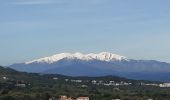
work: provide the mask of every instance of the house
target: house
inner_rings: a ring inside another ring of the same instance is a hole
[[[73,98],[69,97],[65,100],[73,100],[71,99]]]
[[[79,97],[75,100],[89,100],[89,97]]]
[[[89,86],[85,85],[81,85],[82,88],[87,88]]]
[[[5,80],[9,79],[7,77],[3,77],[4,81]]]
[[[92,84],[96,84],[98,82],[96,80],[92,80]]]
[[[154,100],[152,98],[148,98],[150,99],[146,99],[149,100]]]
[[[68,97],[64,95],[59,97],[61,98],[58,100],[72,100],[72,98],[70,97]]]
[[[26,84],[17,84],[14,86],[19,87],[25,88],[26,86]]]
[[[170,87],[170,83],[164,83],[162,84],[158,85],[161,87]]]
[[[50,98],[48,99],[50,100],[56,100],[56,98],[54,97]]]
[[[81,83],[83,81],[81,80],[71,80],[71,82]]]
[[[53,77],[53,80],[58,80],[58,78],[57,77]]]

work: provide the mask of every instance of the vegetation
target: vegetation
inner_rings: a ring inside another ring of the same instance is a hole
[[[50,97],[54,97],[58,99],[60,95],[66,95],[75,98],[79,96],[89,96],[91,100],[109,100],[121,98],[119,99],[124,100],[146,100],[150,98],[152,98],[155,100],[170,100],[170,88],[162,88],[155,86],[143,86],[139,84],[144,83],[154,83],[158,84],[161,82],[156,82],[137,80],[131,80],[123,78],[113,76],[97,77],[74,77],[59,75],[48,75],[44,74],[32,73],[19,72],[9,68],[6,68],[0,67],[0,100],[49,100]],[[100,82],[108,83],[111,80],[117,83],[121,83],[122,81],[124,82],[131,83],[133,84],[127,85],[117,85],[119,86],[112,85],[108,86],[103,84],[92,84],[93,79],[94,80]]]

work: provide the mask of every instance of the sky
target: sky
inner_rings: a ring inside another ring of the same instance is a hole
[[[170,0],[0,0],[0,65],[8,66],[10,64],[23,62],[47,56],[50,56],[57,53],[68,52],[97,53],[102,52],[109,52],[121,55],[131,59],[157,60],[170,63]]]

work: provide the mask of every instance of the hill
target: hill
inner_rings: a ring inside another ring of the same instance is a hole
[[[61,95],[66,95],[70,96],[74,98],[81,96],[89,96],[91,100],[110,100],[114,98],[119,98],[123,100],[136,100],[143,99],[154,98],[154,100],[169,100],[170,98],[170,94],[169,96],[170,91],[169,88],[164,87],[164,88],[159,87],[159,85],[164,83],[158,82],[149,81],[137,80],[133,80],[120,77],[113,76],[93,77],[76,77],[66,76],[55,74],[43,74],[33,73],[19,72],[9,68],[6,68],[0,67],[0,100],[47,100],[52,97],[53,97],[57,99]]]

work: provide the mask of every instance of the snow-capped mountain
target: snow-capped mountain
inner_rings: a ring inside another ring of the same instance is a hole
[[[77,52],[75,53],[63,53],[54,55],[49,57],[45,57],[40,59],[38,59],[31,61],[25,62],[25,64],[38,63],[47,63],[49,64],[54,63],[60,60],[65,59],[76,59],[88,61],[95,60],[106,61],[110,62],[108,61],[116,61],[127,60],[126,57],[115,54],[110,53],[108,52],[104,52],[97,54],[92,53],[88,54],[84,54]]]
[[[83,54],[78,52],[76,53],[64,53],[56,54],[52,56],[42,58],[22,63],[12,65],[8,67],[10,67],[19,71],[32,72],[41,73],[56,74],[60,74],[74,76],[94,76],[113,75],[122,76],[128,78],[138,79],[159,80],[169,80],[170,82],[170,64],[168,63],[151,60],[134,60],[126,58],[126,57],[115,54],[110,53],[108,52],[104,52],[96,54],[92,53],[88,54]]]

